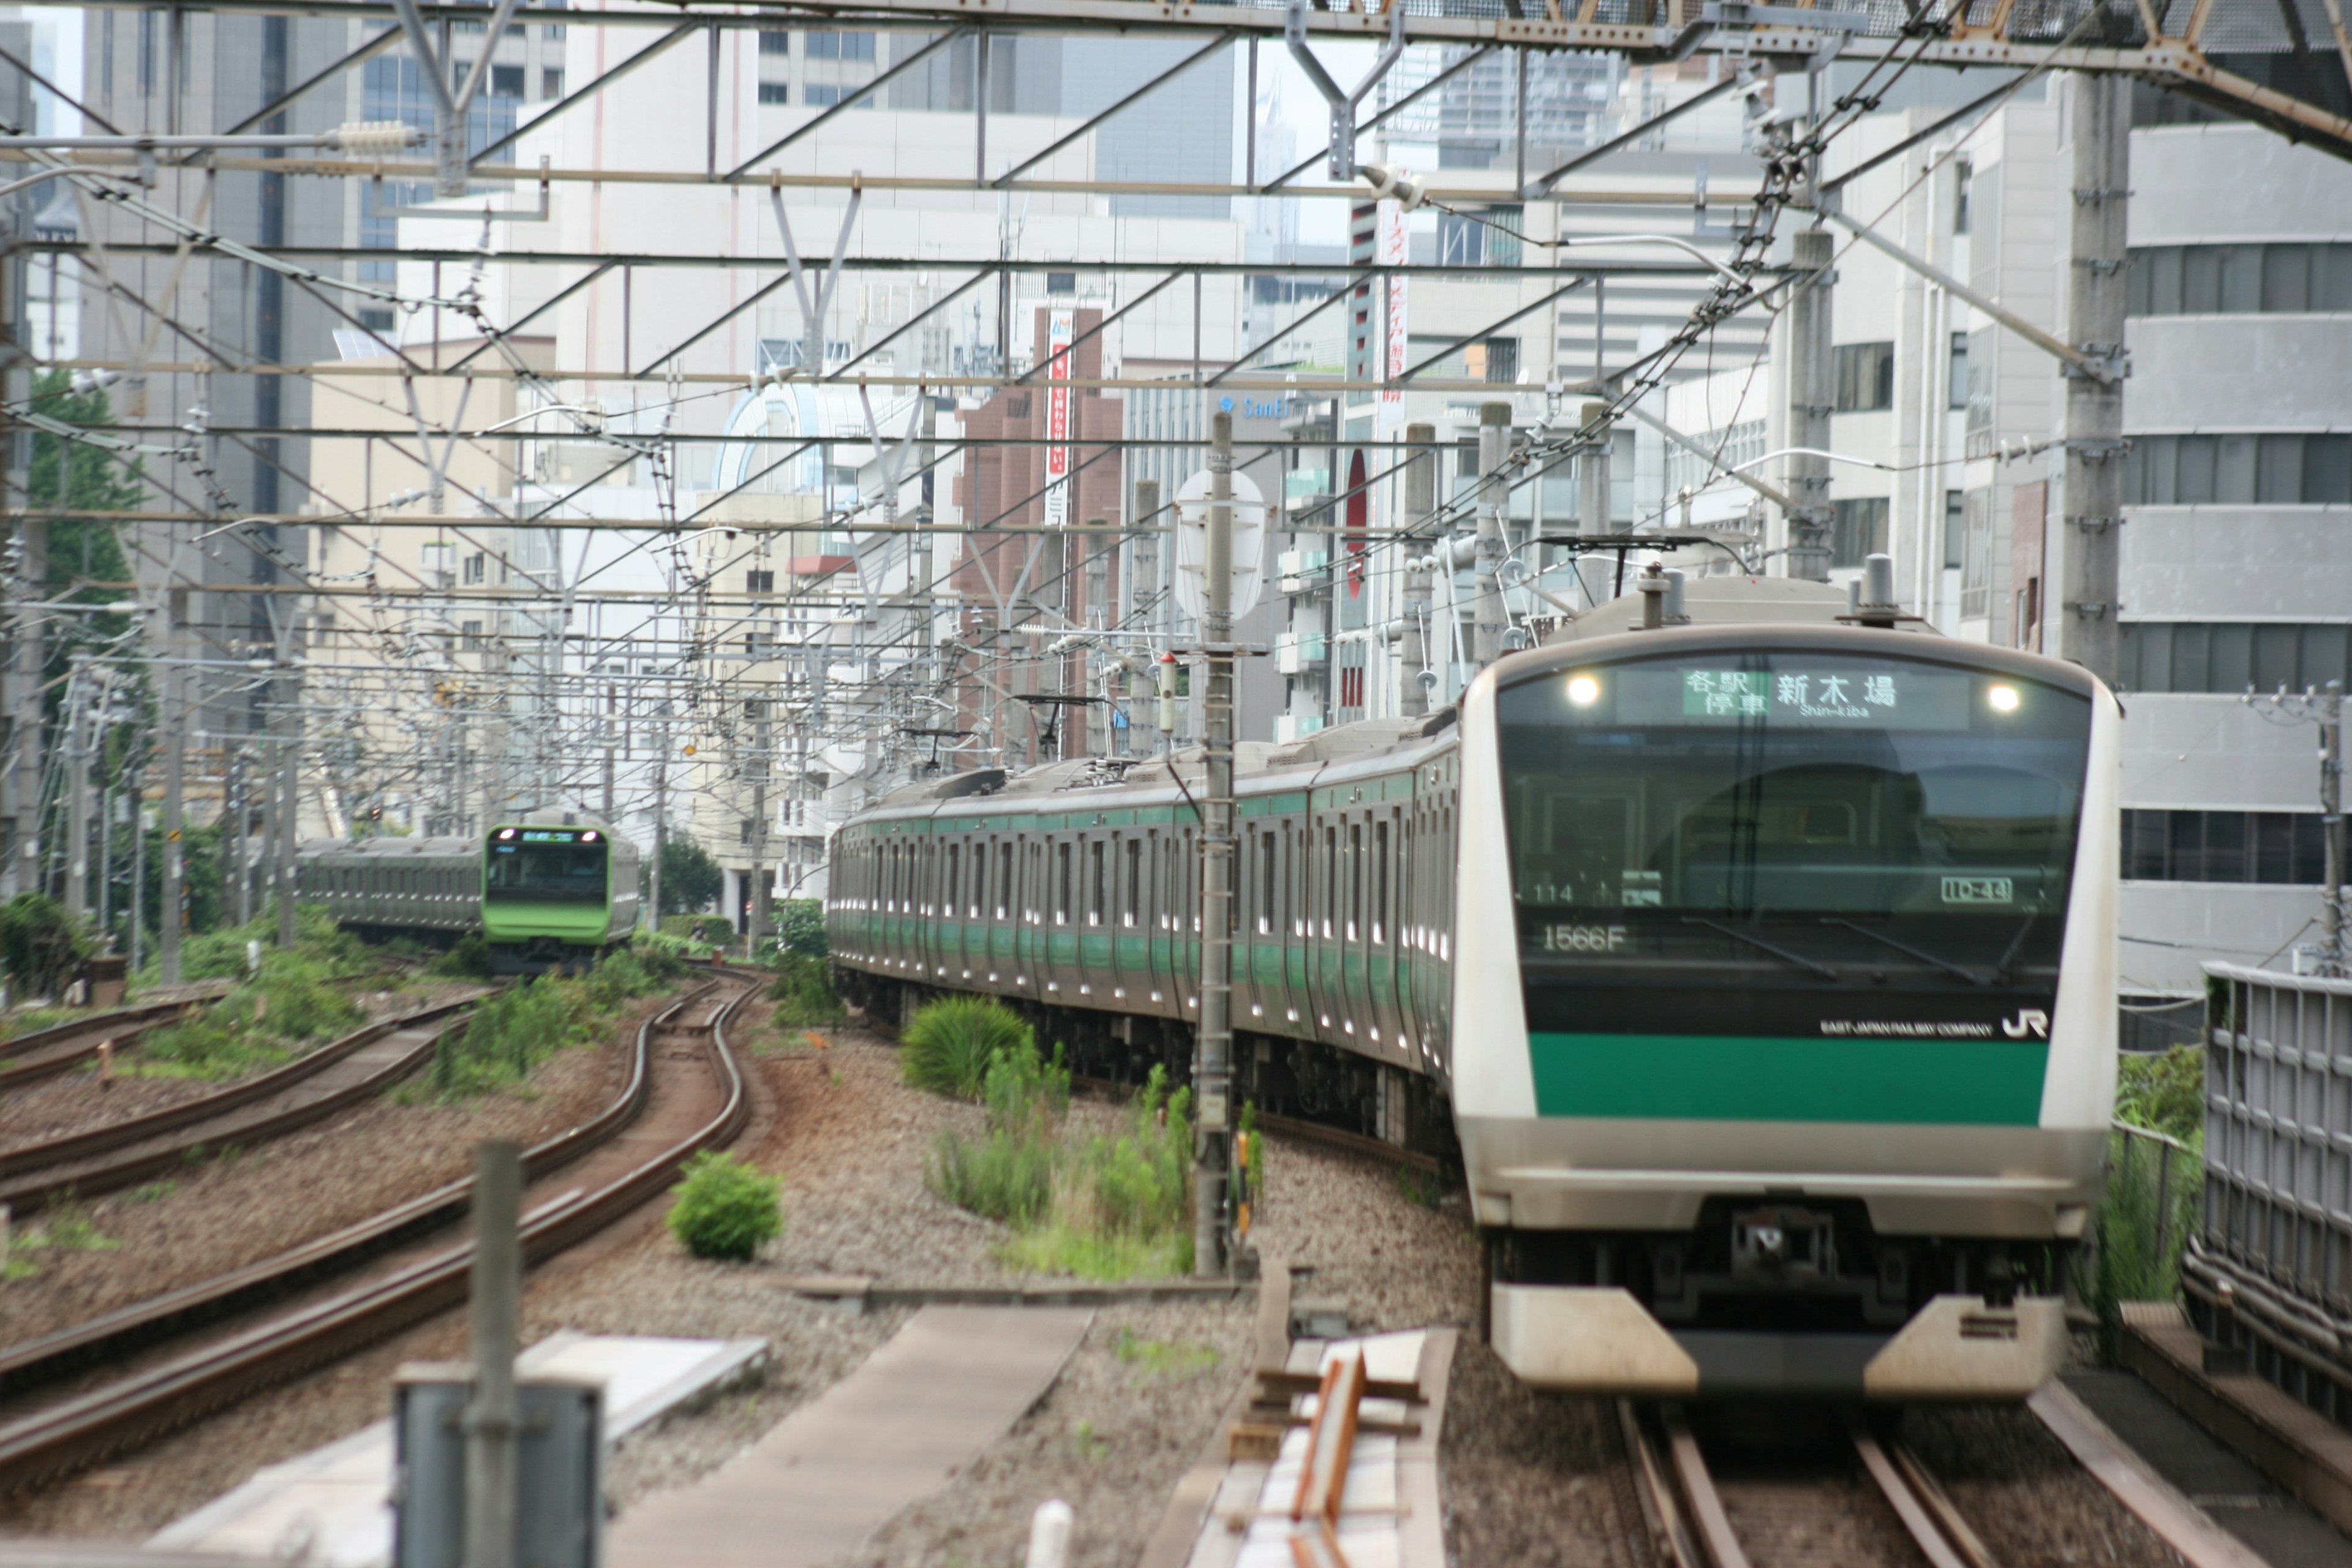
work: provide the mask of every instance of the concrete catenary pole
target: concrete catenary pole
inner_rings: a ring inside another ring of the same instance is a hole
[[[66,847],[66,906],[69,914],[80,921],[89,915],[89,856],[90,832],[89,787],[92,720],[90,716],[90,672],[86,655],[75,654],[72,658],[66,705],[65,743],[68,772],[68,843]]]
[[[2045,581],[2059,586],[2057,614],[2044,614],[2043,624],[2057,632],[2055,652],[2111,683],[2116,679],[2119,647],[2119,542],[2123,493],[2123,390],[2130,83],[2122,78],[2069,73],[2061,84],[2065,104],[2061,119],[2072,142],[2060,152],[2071,187],[2068,223],[2061,337],[2112,370],[2105,379],[2074,364],[2062,365],[2061,441],[2053,453],[2051,497],[2058,524],[2046,545]]]
[[[1579,501],[1578,533],[1585,538],[1611,534],[1613,525],[1613,426],[1606,423],[1609,406],[1605,402],[1588,402],[1582,407],[1580,423],[1585,427],[1597,426],[1591,437],[1592,443],[1578,455]]]
[[[750,901],[751,910],[745,951],[747,958],[757,956],[759,942],[772,934],[771,901],[772,872],[767,858],[771,829],[768,787],[772,752],[772,729],[765,701],[760,701],[753,729],[753,742],[756,754],[753,760],[753,858]]]
[[[1151,609],[1160,587],[1160,532],[1157,531],[1138,531],[1131,542],[1131,573],[1129,595],[1132,625],[1151,632],[1163,624],[1164,617]],[[1166,521],[1159,516],[1160,486],[1153,479],[1138,479],[1133,486],[1129,527],[1151,531],[1164,528]]]
[[[1507,619],[1500,577],[1501,565],[1507,552],[1504,521],[1510,487],[1499,475],[1508,449],[1511,405],[1503,402],[1491,402],[1481,405],[1478,459],[1481,477],[1476,524],[1475,571],[1475,607],[1473,658],[1482,668],[1500,658]]]
[[[160,688],[164,736],[161,905],[157,912],[160,980],[166,986],[181,983],[181,946],[184,916],[184,805],[188,683],[184,661],[184,631],[187,618],[188,590],[173,583],[165,591],[164,670]]]
[[[299,840],[299,776],[303,728],[301,707],[300,633],[297,628],[289,637],[277,684],[279,695],[278,805],[272,815],[276,843],[273,884],[278,904],[278,944],[289,951],[297,944],[297,847]]]
[[[1228,1100],[1233,1037],[1231,1016],[1234,781],[1234,657],[1232,647],[1234,542],[1232,416],[1221,411],[1213,419],[1209,468],[1211,482],[1204,546],[1202,640],[1207,670],[1203,716],[1206,738],[1202,849],[1200,1024],[1194,1076],[1196,1133],[1194,1273],[1202,1278],[1221,1274],[1224,1267],[1224,1206],[1230,1154]]]
[[[1833,237],[1825,228],[1800,229],[1792,237],[1792,265],[1811,278],[1799,285],[1783,316],[1790,356],[1787,392],[1788,446],[1816,453],[1830,450],[1835,396],[1833,328]],[[1828,580],[1832,515],[1830,461],[1826,457],[1801,454],[1790,458],[1789,490],[1796,505],[1787,513],[1787,576],[1815,581]]]
[[[2342,682],[2330,680],[2320,701],[2321,821],[2324,850],[2324,902],[2322,913],[2326,975],[2341,978],[2346,973],[2343,897],[2344,849],[2342,821]]]
[[[465,1568],[515,1568],[518,1549],[520,1408],[514,1372],[520,1329],[520,1265],[519,1226],[521,1184],[520,1151],[513,1142],[492,1141],[479,1145],[473,1198],[475,1244],[471,1268],[473,1395],[466,1433]]]
[[[1428,666],[1427,628],[1433,589],[1431,571],[1408,563],[1403,575],[1403,620],[1400,653],[1400,713],[1407,718],[1426,714],[1429,689],[1421,678]],[[1433,449],[1436,434],[1434,425],[1419,423],[1407,426],[1404,437],[1412,452],[1405,474],[1405,508],[1409,529],[1421,529],[1434,510],[1438,459]],[[1409,557],[1412,563],[1423,559],[1418,554]]]

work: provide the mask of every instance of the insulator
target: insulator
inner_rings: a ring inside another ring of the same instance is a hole
[[[347,123],[328,133],[325,140],[330,146],[343,152],[361,154],[397,153],[422,142],[423,132],[404,121],[364,121]]]

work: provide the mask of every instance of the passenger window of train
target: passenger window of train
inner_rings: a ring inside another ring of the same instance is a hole
[[[1056,845],[1054,921],[1056,925],[1068,924],[1073,908],[1072,863],[1072,846],[1067,843]]]
[[[1142,896],[1142,841],[1135,837],[1125,840],[1126,882],[1122,924],[1125,929],[1135,929],[1139,923]]]
[[[1102,925],[1108,904],[1106,883],[1107,867],[1107,847],[1103,841],[1097,839],[1087,843],[1089,895],[1087,911],[1087,922],[1090,928]]]
[[[1390,825],[1384,821],[1375,824],[1372,867],[1375,882],[1375,895],[1372,905],[1370,940],[1375,945],[1386,942],[1391,883],[1390,845]]]
[[[1362,907],[1364,884],[1363,832],[1361,824],[1351,824],[1348,830],[1348,878],[1349,898],[1346,926],[1346,939],[1350,942],[1357,941],[1362,926]]]
[[[961,848],[960,845],[950,845],[947,850],[943,910],[948,918],[953,919],[960,902],[961,866]]]
[[[1028,847],[1023,891],[1024,912],[1028,923],[1041,926],[1044,922],[1043,904],[1044,900],[1043,848],[1041,845],[1033,844]]]
[[[1009,843],[999,847],[997,883],[994,910],[995,918],[1001,921],[1007,918],[1011,901],[1011,889],[1013,881],[1013,848]]]

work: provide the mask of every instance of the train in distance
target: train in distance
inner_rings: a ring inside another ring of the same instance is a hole
[[[542,811],[491,826],[480,838],[453,837],[308,840],[297,848],[298,899],[325,907],[342,927],[375,941],[404,936],[442,947],[478,931],[488,942],[493,973],[516,973],[584,969],[630,939],[640,911],[640,855],[635,844],[598,819],[577,812]]]
[[[2079,666],[1938,636],[1816,583],[1712,576],[1606,603],[1486,669],[1443,712],[1333,726],[1296,743],[1237,746],[1234,1100],[1459,1158],[1485,1257],[1485,1332],[1518,1377],[1547,1389],[1628,1395],[2022,1399],[2056,1370],[2068,1340],[2063,1300],[2100,1194],[2116,1068],[2115,932],[2119,706]],[[1198,1010],[1201,761],[1066,761],[1015,775],[987,770],[903,787],[836,831],[826,917],[837,977],[853,1000],[889,1016],[942,992],[989,993],[1023,1011],[1087,1074],[1135,1077],[1156,1062],[1187,1077]]]

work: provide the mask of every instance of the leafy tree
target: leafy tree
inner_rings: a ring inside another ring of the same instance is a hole
[[[96,945],[58,901],[44,894],[28,891],[0,905],[0,972],[4,972],[13,991],[24,995],[57,996],[74,977]]]
[[[775,907],[773,913],[779,944],[785,952],[798,956],[823,958],[829,952],[822,900],[811,899],[785,900]]]
[[[666,915],[700,912],[719,900],[724,889],[723,871],[707,851],[688,833],[672,825],[666,837],[660,862],[662,913]]]
[[[144,499],[140,461],[123,462],[114,451],[93,443],[73,441],[50,430],[34,431],[26,489],[27,510],[127,511],[139,510]],[[47,522],[47,590],[51,599],[89,605],[121,601],[122,590],[90,585],[129,582],[132,575],[114,521],[54,517]],[[58,369],[36,377],[30,408],[35,415],[73,426],[96,426],[112,422],[110,401],[103,390],[73,391],[68,373]],[[51,680],[66,672],[72,654],[122,637],[131,627],[128,616],[60,616],[48,622],[47,665]]]
[[[188,904],[188,932],[208,931],[220,924],[226,910],[226,882],[220,847],[221,835],[218,826],[190,826],[183,833],[183,886]],[[166,847],[161,828],[147,830],[144,849],[144,879],[141,905],[149,933],[159,935],[162,928],[163,861]]]

